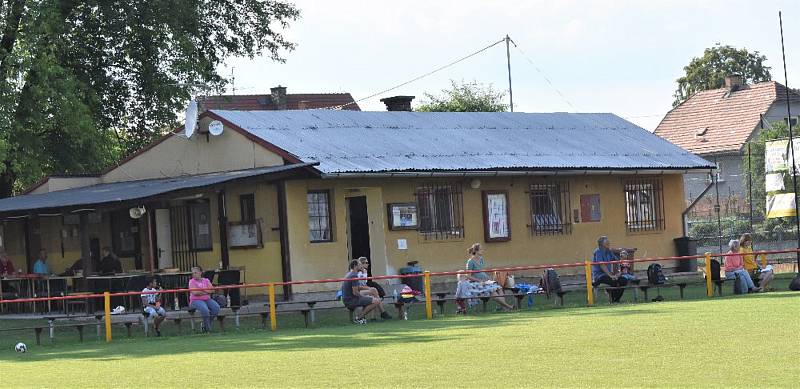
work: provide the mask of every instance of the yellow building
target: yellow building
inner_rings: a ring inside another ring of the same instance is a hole
[[[599,235],[608,235],[616,246],[637,247],[637,257],[675,255],[673,238],[681,237],[684,205],[683,173],[712,170],[714,165],[612,114],[458,113],[311,111],[209,111],[201,113],[197,132],[188,137],[181,128],[96,176],[50,177],[24,195],[0,200],[2,245],[17,266],[30,269],[40,247],[49,251],[51,271],[58,273],[81,257],[87,273],[95,269],[98,246],[110,246],[122,258],[125,269],[246,267],[246,282],[319,279],[343,276],[350,258],[370,257],[372,275],[396,274],[408,261],[418,261],[426,271],[462,269],[469,244],[482,242],[490,266],[583,262],[591,253]],[[336,289],[332,283],[295,286],[294,292]]]

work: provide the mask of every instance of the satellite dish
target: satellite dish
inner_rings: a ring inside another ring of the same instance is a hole
[[[129,213],[130,217],[134,219],[138,219],[142,217],[146,212],[146,208],[143,206],[139,207],[129,208]]]
[[[210,134],[214,136],[218,136],[222,134],[224,130],[224,126],[223,125],[220,121],[215,120],[209,123],[209,125],[208,130]]]
[[[195,100],[191,100],[188,104],[186,108],[185,115],[185,123],[184,128],[186,137],[189,138],[193,135],[197,126],[198,109],[197,104]]]

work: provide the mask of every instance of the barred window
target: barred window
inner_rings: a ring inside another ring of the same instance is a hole
[[[419,216],[419,232],[425,235],[425,238],[436,239],[462,239],[464,231],[463,224],[463,199],[460,185],[446,184],[433,184],[417,188],[416,194]]]
[[[332,241],[331,224],[330,195],[330,190],[319,190],[317,191],[308,191],[307,196],[309,223],[309,237],[311,242],[328,242]]]
[[[571,234],[570,209],[570,201],[569,186],[568,182],[549,182],[551,183],[535,184],[531,185],[529,193],[531,214],[531,232],[536,235],[544,235]]]
[[[635,180],[627,180],[624,185],[624,189],[626,205],[626,227],[629,232],[652,231],[659,231],[665,229],[663,193],[663,184],[661,179],[637,179]]]

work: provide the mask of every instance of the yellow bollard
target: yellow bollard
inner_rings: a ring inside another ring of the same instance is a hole
[[[105,326],[106,340],[108,343],[112,342],[111,319],[110,297],[110,293],[106,291],[104,294],[104,304],[105,322]]]
[[[764,268],[767,266],[767,259],[766,254],[761,254],[761,267]]]
[[[269,294],[269,308],[270,318],[271,330],[274,331],[277,329],[276,304],[275,306],[275,287],[273,283],[270,283],[268,288]]]
[[[705,252],[705,267],[706,277],[707,297],[713,297],[714,294],[712,282],[711,265],[711,260],[712,260],[710,252]]]
[[[587,305],[592,306],[594,302],[593,290],[592,281],[592,270],[591,266],[592,266],[590,261],[585,261],[585,273],[587,288]]]
[[[427,319],[432,319],[432,303],[431,299],[430,280],[430,272],[425,270],[424,275],[424,289],[426,305],[426,313]]]

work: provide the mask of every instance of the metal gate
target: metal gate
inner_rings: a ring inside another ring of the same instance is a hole
[[[170,221],[172,240],[172,247],[173,265],[179,268],[183,271],[189,271],[192,267],[197,266],[197,251],[192,249],[190,238],[191,228],[189,220],[188,210],[188,206],[175,206],[170,208]]]

